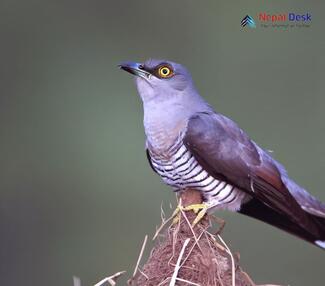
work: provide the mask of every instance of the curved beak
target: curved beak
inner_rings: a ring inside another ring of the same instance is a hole
[[[151,75],[151,73],[145,70],[142,64],[138,63],[130,62],[124,62],[126,63],[121,63],[119,66],[119,68],[124,70],[136,76],[143,77],[141,78],[149,79]]]

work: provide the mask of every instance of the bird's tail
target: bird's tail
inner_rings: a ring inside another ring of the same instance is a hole
[[[316,237],[313,243],[325,250],[325,219],[324,217],[320,217],[312,214],[309,214],[315,222],[316,225],[320,235]]]
[[[321,248],[325,249],[325,204],[320,201],[310,194],[303,188],[297,184],[292,180],[286,175],[282,175],[282,180],[289,191],[307,215],[311,222],[312,220],[316,226],[316,231],[314,243]]]
[[[272,209],[258,200],[254,198],[245,204],[244,204],[239,212],[246,215],[250,216],[270,224],[287,232],[292,234],[313,244],[325,250],[325,218],[312,214],[308,212],[304,211],[308,220],[309,227],[302,226],[291,218]]]

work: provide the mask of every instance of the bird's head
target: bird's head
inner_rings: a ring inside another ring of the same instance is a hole
[[[184,97],[196,92],[193,85],[191,77],[186,68],[179,64],[170,61],[150,59],[143,63],[126,62],[121,64],[120,68],[136,76],[136,83],[138,91],[144,103],[154,100],[160,102],[167,101],[184,100]]]

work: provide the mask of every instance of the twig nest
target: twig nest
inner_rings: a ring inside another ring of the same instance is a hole
[[[173,276],[177,270],[177,273],[174,285],[179,285],[224,286],[233,285],[233,277],[235,277],[235,286],[255,286],[246,273],[244,273],[238,265],[238,257],[233,255],[227,250],[226,246],[222,246],[217,237],[209,232],[210,224],[209,219],[206,217],[197,225],[193,228],[190,223],[195,219],[196,215],[192,212],[183,212],[178,223],[170,226],[152,251],[147,263],[143,267],[142,271],[139,271],[133,282],[133,285],[149,286],[166,285],[171,285]],[[189,240],[185,248],[184,243]]]

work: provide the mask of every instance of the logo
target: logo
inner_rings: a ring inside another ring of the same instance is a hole
[[[241,26],[243,27],[256,28],[256,24],[261,28],[274,28],[278,29],[299,28],[309,28],[312,23],[312,14],[308,12],[308,13],[283,12],[279,13],[274,13],[260,12],[255,15],[256,23],[252,16],[246,15],[241,21]]]
[[[264,12],[261,13],[260,12],[258,17],[260,22],[287,22],[285,21],[294,22],[311,22],[311,14],[309,13],[304,14],[290,13],[289,13],[269,14]]]
[[[251,16],[247,15],[241,20],[241,26],[243,27],[248,26],[250,28],[256,28],[256,25],[254,20]]]

